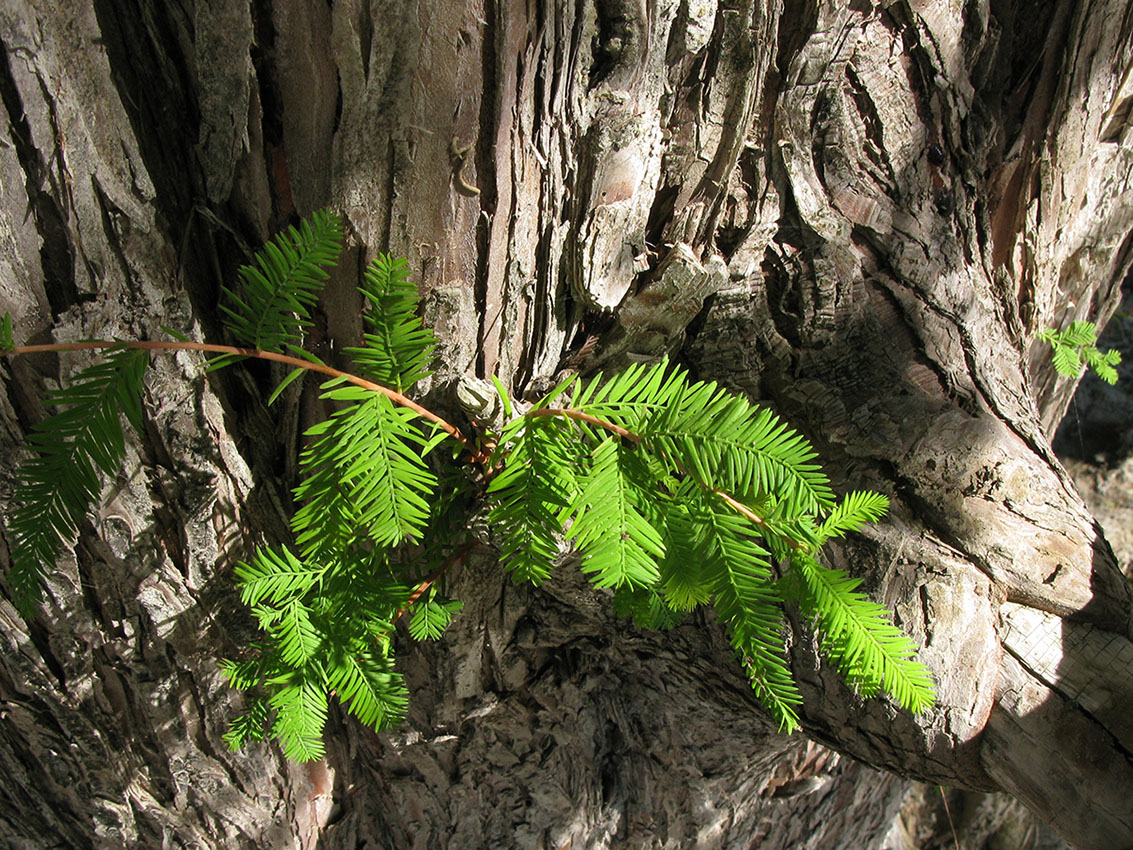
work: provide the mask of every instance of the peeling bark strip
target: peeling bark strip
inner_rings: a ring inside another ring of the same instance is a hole
[[[162,323],[210,338],[219,283],[282,221],[328,204],[349,217],[359,268],[376,249],[408,256],[441,342],[435,397],[462,375],[496,373],[519,393],[554,378],[562,363],[584,371],[674,349],[700,374],[748,391],[807,432],[845,488],[876,488],[893,497],[891,517],[831,556],[897,612],[937,675],[942,705],[923,723],[847,692],[802,641],[791,649],[797,679],[810,689],[811,734],[871,764],[952,786],[1011,791],[1085,849],[1129,845],[1130,809],[1119,796],[1132,762],[1123,706],[1131,607],[1129,585],[1050,448],[1047,435],[1064,411],[1073,385],[1058,380],[1036,331],[1109,316],[1132,260],[1129,109],[1133,96],[1133,11],[1116,0],[990,3],[659,0],[384,4],[372,0],[219,2],[10,0],[0,11],[0,97],[8,123],[0,150],[0,309],[13,312],[21,343],[154,335]],[[409,725],[380,741],[343,725],[326,764],[298,769],[266,746],[233,756],[219,739],[233,704],[212,660],[254,639],[226,576],[235,549],[285,535],[296,436],[314,412],[299,395],[267,411],[255,372],[207,386],[188,353],[155,366],[147,437],[53,579],[45,616],[25,625],[0,601],[6,651],[0,657],[0,823],[13,846],[354,847],[869,847],[880,843],[906,785],[767,728],[714,623],[697,619],[666,635],[636,633],[568,571],[541,591],[515,590],[485,552],[456,579],[466,609],[445,641],[407,652],[404,671],[415,696]],[[41,415],[34,390],[80,364],[46,357],[7,376],[0,406],[8,448]],[[357,342],[359,309],[346,263],[325,296],[324,354]]]

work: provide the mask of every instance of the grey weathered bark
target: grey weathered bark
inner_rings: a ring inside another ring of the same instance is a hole
[[[896,611],[938,678],[940,707],[921,719],[855,697],[798,641],[791,658],[808,694],[807,731],[870,765],[946,785],[1012,792],[1082,848],[1131,846],[1130,588],[1048,444],[1071,387],[1054,376],[1036,330],[1110,315],[1129,266],[1133,15],[1122,2],[717,2],[696,0],[375,4],[368,0],[163,3],[156,0],[0,3],[0,93],[10,126],[0,153],[0,307],[12,311],[20,340],[156,335],[163,323],[215,337],[218,284],[280,222],[328,204],[349,218],[355,261],[383,248],[409,257],[444,349],[432,396],[442,406],[457,375],[497,373],[517,390],[540,385],[598,337],[583,370],[676,350],[692,367],[772,405],[814,439],[840,486],[878,488],[894,497],[890,518],[830,555]],[[267,745],[233,756],[219,740],[234,705],[213,661],[250,637],[228,583],[232,562],[253,539],[282,534],[303,403],[266,411],[255,375],[203,378],[199,362],[182,355],[155,363],[146,437],[54,578],[44,615],[24,625],[4,603],[0,812],[11,846],[747,847],[867,847],[882,840],[906,784],[769,728],[711,621],[655,636],[628,627],[568,569],[542,592],[512,587],[486,554],[452,578],[467,608],[443,643],[406,648],[402,662],[415,698],[407,727],[378,739],[344,723],[324,764],[292,766]],[[73,369],[74,357],[12,363],[2,407],[9,445],[40,415],[33,391]],[[358,332],[349,263],[328,289],[321,343],[328,355]]]

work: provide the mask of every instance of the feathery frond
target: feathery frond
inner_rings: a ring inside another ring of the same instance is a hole
[[[1071,323],[1069,328],[1057,335],[1060,343],[1064,345],[1077,347],[1094,345],[1097,340],[1097,329],[1093,322],[1076,320]]]
[[[672,368],[666,361],[656,364],[632,364],[624,372],[608,377],[600,374],[589,381],[575,383],[569,407],[633,431],[638,431],[649,416],[661,412],[688,387],[687,374],[684,370]],[[592,426],[582,425],[589,433],[596,434]]]
[[[815,462],[817,455],[804,438],[771,413],[717,386],[714,382],[689,383],[687,373],[664,362],[651,366],[635,365],[609,380],[600,375],[590,381],[575,386],[569,407],[637,433],[648,451],[671,464],[683,474],[692,475],[704,486],[725,491],[744,501],[770,494],[791,505],[794,513],[812,513],[833,507],[834,497],[827,478]],[[595,426],[581,425],[592,434]]]
[[[255,256],[253,265],[245,265],[238,271],[242,284],[240,295],[225,286],[220,308],[227,315],[226,326],[241,343],[256,349],[280,351],[301,345],[302,335],[310,325],[310,312],[328,276],[326,269],[337,262],[343,236],[341,218],[327,211],[318,211],[298,228],[290,227],[267,243]]]
[[[847,533],[856,531],[868,523],[876,522],[884,516],[888,509],[889,501],[886,496],[872,491],[856,491],[846,495],[829,514],[818,529],[817,534],[819,544],[830,538],[843,536]]]
[[[1077,377],[1081,370],[1082,362],[1078,350],[1068,346],[1057,345],[1053,349],[1052,359],[1057,373],[1067,377]]]
[[[256,553],[251,563],[240,562],[235,571],[240,589],[242,602],[250,607],[264,602],[279,605],[301,597],[313,588],[326,573],[326,567],[317,564],[309,565],[303,564],[287,548],[278,553],[270,548],[260,548]]]
[[[14,333],[11,316],[6,310],[0,318],[0,354],[8,352],[15,348]]]
[[[417,538],[426,525],[437,480],[421,459],[429,442],[413,422],[417,414],[405,408],[395,407],[385,395],[350,386],[326,391],[322,397],[350,403],[327,420],[310,428],[306,434],[317,439],[301,455],[301,465],[306,475],[294,493],[303,504],[291,521],[305,558],[336,551],[364,538],[383,546],[393,546],[406,539]]]
[[[1115,349],[1110,349],[1103,353],[1093,346],[1082,348],[1082,355],[1088,367],[1100,378],[1112,386],[1117,383],[1118,373],[1115,368],[1121,361],[1121,353]]]
[[[386,654],[370,650],[361,650],[353,653],[344,653],[334,658],[327,676],[327,685],[337,693],[339,700],[343,701],[348,711],[364,724],[376,730],[387,728],[398,723],[404,718],[407,707],[407,695],[402,677],[393,668],[391,660]]]
[[[286,757],[299,761],[313,761],[322,758],[325,753],[322,731],[325,726],[328,707],[327,692],[321,678],[314,669],[307,669],[291,676],[286,684],[274,691],[269,700],[270,708],[276,713],[270,727],[282,745]]]
[[[304,666],[317,656],[324,638],[313,620],[311,611],[301,600],[293,599],[280,608],[280,615],[274,624],[273,635],[279,648],[281,660],[290,667],[298,668]]]
[[[673,609],[662,595],[651,588],[633,587],[629,585],[624,585],[616,589],[613,602],[613,612],[619,616],[630,617],[638,628],[647,629],[667,630],[678,625],[683,621],[685,612]]]
[[[709,493],[688,487],[686,496],[692,522],[689,527],[705,560],[704,569],[706,582],[711,589],[717,614],[728,630],[729,638],[746,669],[758,696],[783,729],[790,731],[798,726],[795,708],[802,701],[785,661],[782,601],[774,585],[769,553],[755,537],[756,531],[747,520]]]
[[[1120,351],[1111,349],[1103,353],[1096,348],[1097,329],[1093,322],[1076,320],[1064,332],[1048,328],[1039,332],[1038,337],[1052,346],[1052,360],[1057,372],[1066,377],[1077,378],[1082,370],[1083,363],[1103,380],[1112,385],[1116,383],[1118,374],[1115,368],[1121,361]]]
[[[419,300],[416,287],[408,278],[407,261],[379,253],[365,270],[363,283],[359,288],[368,303],[363,317],[366,329],[363,346],[346,348],[346,352],[364,374],[381,384],[405,393],[420,380],[429,375],[428,366],[432,358],[436,341],[432,331],[424,327],[416,312]]]
[[[528,414],[504,425],[492,463],[503,466],[489,490],[497,496],[490,520],[502,528],[505,558],[522,563],[522,576],[542,580],[547,576],[558,550],[559,527],[565,527],[583,556],[583,568],[598,586],[616,587],[615,606],[641,624],[659,625],[700,604],[712,602],[760,698],[785,730],[797,727],[800,696],[786,662],[782,590],[770,563],[807,557],[827,539],[844,535],[880,518],[889,504],[882,494],[860,492],[837,501],[808,441],[772,414],[710,383],[689,383],[686,373],[663,364],[632,367],[619,376],[560,386]],[[863,596],[851,604],[842,587],[826,588],[817,605],[850,610],[836,615],[832,655],[853,661],[842,666],[860,687],[878,664],[896,696],[931,693],[909,689],[914,674],[894,627],[879,625]],[[570,388],[570,407],[559,414],[541,409]],[[869,636],[865,651],[852,635]],[[556,458],[540,470],[536,458]]]
[[[246,705],[245,710],[231,721],[227,732],[223,735],[223,739],[228,747],[234,752],[241,749],[251,742],[259,742],[265,740],[265,733],[270,721],[271,708],[267,698],[256,694],[250,698]]]
[[[814,513],[833,506],[834,498],[827,478],[815,461],[817,456],[806,439],[768,410],[757,408],[744,399],[717,387],[715,383],[697,382],[674,395],[669,405],[653,414],[642,427],[642,442],[656,455],[667,459],[706,487],[723,490],[741,501],[773,494],[795,513]]]
[[[259,654],[239,661],[223,659],[219,662],[222,674],[232,688],[243,691],[248,690],[260,684],[263,677],[263,663]]]
[[[705,569],[709,559],[709,545],[688,503],[689,489],[687,483],[675,493],[672,499],[666,500],[666,515],[664,525],[664,555],[659,564],[660,584],[665,604],[674,611],[689,611],[712,600],[713,587],[706,577]],[[697,493],[690,493],[695,498]]]
[[[650,497],[648,468],[631,449],[624,448],[616,438],[609,438],[599,445],[591,454],[591,465],[569,510],[573,518],[570,533],[582,554],[582,571],[590,576],[596,587],[653,586],[659,578],[657,561],[664,553],[664,543],[660,534],[643,513],[643,505]]]
[[[506,465],[487,487],[491,503],[488,522],[502,533],[501,558],[514,579],[539,584],[547,579],[561,547],[562,527],[568,507],[577,491],[578,459],[572,456],[569,428],[565,423],[549,418],[539,417],[524,420],[524,427],[512,436],[507,432],[502,438],[497,455],[506,453]]]
[[[226,739],[232,747],[270,734],[279,739],[289,757],[305,760],[322,752],[321,734],[329,697],[334,693],[357,718],[377,731],[403,718],[407,701],[403,679],[393,670],[389,640],[396,611],[405,603],[409,590],[392,576],[382,557],[366,552],[343,552],[338,560],[324,564],[306,564],[290,552],[261,549],[253,561],[238,568],[243,599],[251,605],[266,634],[255,656],[239,662],[223,661],[222,670],[234,688],[254,691],[249,710],[234,723]]]
[[[431,592],[428,598],[415,603],[409,626],[409,633],[417,641],[439,638],[463,605],[459,601],[440,598],[435,592]]]
[[[794,590],[801,609],[817,620],[823,654],[834,660],[843,676],[866,696],[875,696],[883,686],[905,709],[918,713],[932,706],[935,700],[930,674],[922,664],[914,660],[915,644],[888,620],[887,611],[857,590],[861,580],[847,576],[843,571],[824,567],[809,555],[801,554],[792,559],[791,580],[784,585]]]
[[[30,616],[42,598],[42,580],[55,561],[59,550],[73,537],[101,489],[102,475],[116,474],[126,449],[120,416],[124,416],[137,431],[142,427],[141,397],[143,377],[149,361],[148,352],[133,350],[112,350],[105,359],[80,371],[66,386],[48,395],[48,402],[59,409],[36,426],[28,436],[29,446],[36,455],[19,468],[18,504],[7,522],[12,541],[12,560],[8,577],[17,606],[24,616]]]

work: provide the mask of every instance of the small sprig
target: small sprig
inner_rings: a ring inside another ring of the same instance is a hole
[[[1097,336],[1097,329],[1094,323],[1086,321],[1076,320],[1065,331],[1057,331],[1048,327],[1039,333],[1039,338],[1051,345],[1053,352],[1053,362],[1057,372],[1066,377],[1077,378],[1081,373],[1084,366],[1090,369],[1101,379],[1112,385],[1116,383],[1118,374],[1115,368],[1121,361],[1121,355],[1117,350],[1111,349],[1103,353],[1096,348]]]

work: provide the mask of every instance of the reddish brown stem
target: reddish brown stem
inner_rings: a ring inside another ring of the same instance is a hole
[[[527,412],[527,416],[535,417],[540,416],[559,416],[589,423],[615,434],[636,444],[640,444],[641,436],[615,424],[575,409],[549,408],[540,408]]]
[[[711,492],[719,497],[735,510],[763,529],[769,530],[766,522],[752,510],[725,492],[713,488]]]
[[[408,598],[403,606],[396,611],[391,621],[392,623],[396,623],[403,616],[407,613],[418,600],[435,582],[439,580],[450,564],[456,560],[456,558],[440,567],[432,574],[418,584]]]
[[[6,356],[13,356],[47,352],[57,352],[122,348],[153,351],[186,350],[255,358],[277,362],[342,379],[370,391],[383,394],[395,403],[410,409],[439,426],[468,449],[478,461],[485,459],[458,428],[431,411],[394,390],[356,375],[319,363],[292,356],[269,351],[187,341],[126,341],[114,342],[97,340],[69,343],[59,343],[21,346],[2,353]]]
[[[398,610],[390,621],[395,624],[418,600],[432,585],[436,583],[453,564],[465,560],[472,544],[465,543],[458,552],[451,556],[436,570],[416,586],[406,601],[405,605]]]
[[[767,531],[772,531],[767,522],[748,507],[724,492],[716,489],[712,489],[713,493],[723,499],[727,504],[757,525]],[[789,547],[797,551],[804,551],[806,547],[798,542],[790,538],[783,538],[783,542]]]

